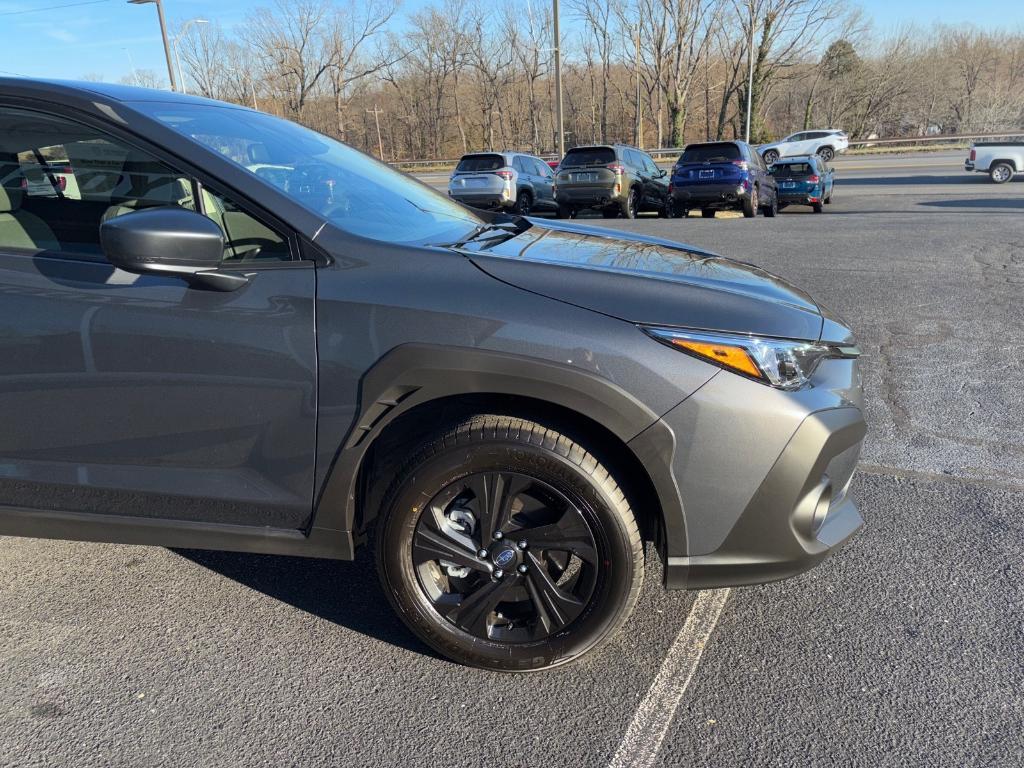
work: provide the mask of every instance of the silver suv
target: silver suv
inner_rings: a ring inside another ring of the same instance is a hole
[[[448,189],[449,196],[458,201],[474,207],[485,209],[506,209],[525,216],[535,210],[557,211],[553,190],[554,174],[545,161],[533,155],[513,152],[483,152],[463,155],[450,179]]]

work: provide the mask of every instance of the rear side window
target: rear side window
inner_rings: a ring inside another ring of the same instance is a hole
[[[561,163],[561,167],[575,167],[593,165],[606,165],[615,162],[616,159],[614,150],[609,147],[591,147],[587,148],[577,148],[569,150]]]
[[[459,163],[456,170],[466,172],[478,172],[495,171],[505,166],[505,161],[502,155],[495,154],[480,154],[476,155],[467,155],[462,158]]]
[[[728,162],[742,159],[740,149],[735,143],[723,142],[687,146],[680,159],[681,163]]]

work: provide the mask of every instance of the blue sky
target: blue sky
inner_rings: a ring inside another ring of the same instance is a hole
[[[100,75],[109,82],[131,73],[132,67],[152,70],[165,76],[165,67],[154,5],[130,6],[125,0],[0,0],[0,28],[3,44],[0,48],[0,74],[77,79],[89,74]],[[955,25],[972,22],[981,27],[1024,29],[1024,4],[1019,0],[979,0],[969,3],[962,0],[860,0],[859,4],[878,29],[885,30],[903,22],[913,22],[926,27],[937,21]],[[272,5],[272,0],[163,0],[167,14],[172,22],[198,17],[219,21],[227,29],[242,21],[251,10],[262,5]],[[402,13],[406,14],[426,4],[428,0],[404,0]]]

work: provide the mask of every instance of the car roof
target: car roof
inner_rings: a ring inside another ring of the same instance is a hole
[[[204,104],[245,109],[245,107],[202,97],[171,91],[119,84],[85,81],[15,77],[0,77],[0,90],[21,90],[46,91],[52,95],[73,94],[79,96],[99,96],[108,101],[127,103],[136,102],[163,102]]]

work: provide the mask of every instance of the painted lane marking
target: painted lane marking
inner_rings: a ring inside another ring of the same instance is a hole
[[[624,737],[610,763],[609,768],[648,768],[656,764],[658,754],[678,707],[692,680],[704,650],[732,590],[730,589],[700,591],[682,629],[673,643],[645,697],[637,709]]]

